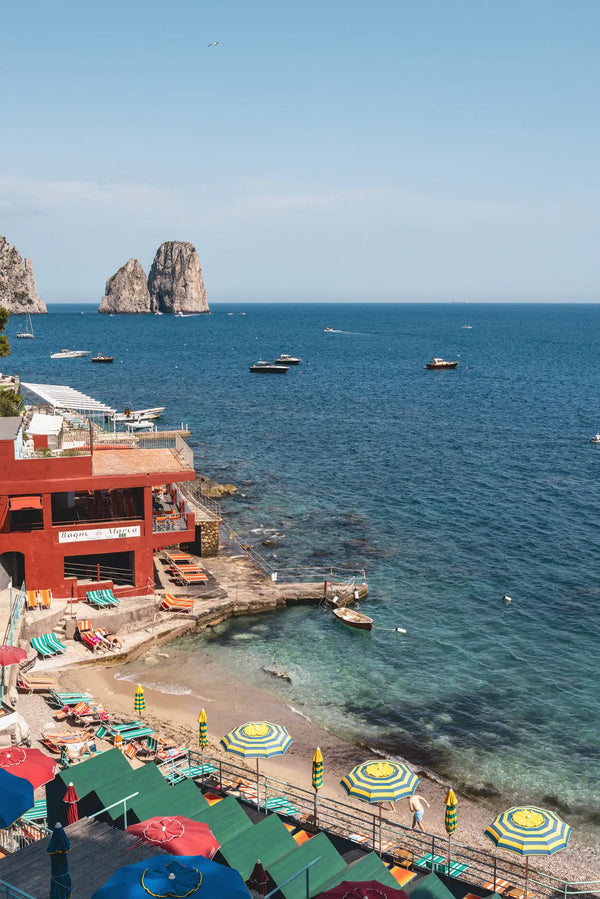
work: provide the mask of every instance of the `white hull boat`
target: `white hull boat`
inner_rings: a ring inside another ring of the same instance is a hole
[[[90,355],[90,351],[76,351],[64,349],[59,352],[50,355],[50,359],[75,358],[82,357]]]
[[[153,408],[138,410],[125,409],[123,413],[116,413],[112,418],[118,423],[127,423],[145,421],[152,421],[160,418],[166,407],[155,407]]]

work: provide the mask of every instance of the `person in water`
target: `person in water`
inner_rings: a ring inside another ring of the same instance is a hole
[[[424,810],[423,803],[429,808],[430,804],[425,798],[416,794],[414,794],[409,797],[409,808],[413,813],[412,829],[418,829],[424,833],[424,829],[421,823],[424,815]]]

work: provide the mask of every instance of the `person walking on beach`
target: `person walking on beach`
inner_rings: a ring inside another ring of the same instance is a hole
[[[418,828],[422,832],[424,832],[422,821],[424,813],[423,803],[429,808],[430,804],[425,798],[416,794],[414,794],[409,797],[409,808],[413,813],[413,817],[412,828],[414,829]]]

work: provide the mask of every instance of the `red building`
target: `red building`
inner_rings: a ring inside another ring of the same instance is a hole
[[[56,597],[84,596],[92,581],[112,581],[118,591],[119,585],[137,588],[141,592],[150,591],[154,584],[153,553],[162,547],[195,540],[195,518],[172,485],[195,478],[192,452],[179,436],[170,447],[150,448],[97,443],[72,451],[73,455],[63,455],[59,449],[45,448],[39,437],[25,442],[21,417],[0,418],[0,587],[6,586],[10,577],[17,586],[25,581],[27,589],[51,589]],[[159,491],[156,485],[165,485],[165,490]]]

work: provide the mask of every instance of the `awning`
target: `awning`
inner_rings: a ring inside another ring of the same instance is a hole
[[[31,510],[42,509],[42,497],[38,495],[39,496],[27,496],[11,497],[9,500],[9,507],[10,511]]]
[[[97,414],[108,416],[112,416],[116,410],[109,406],[67,386],[59,385],[36,384],[21,382],[21,387],[34,394],[54,409],[78,412],[88,415]]]

